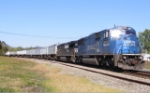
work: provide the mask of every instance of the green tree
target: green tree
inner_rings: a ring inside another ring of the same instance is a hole
[[[0,40],[0,55],[2,55],[2,42]]]
[[[0,51],[2,48],[2,44],[0,40]]]
[[[4,55],[8,50],[8,46],[7,45],[4,41],[0,41],[0,55]]]
[[[19,46],[15,48],[15,51],[19,51],[25,49],[23,47]]]
[[[145,29],[145,31],[139,33],[139,38],[143,47],[143,49],[147,50],[148,53],[150,53],[150,30],[149,29]]]

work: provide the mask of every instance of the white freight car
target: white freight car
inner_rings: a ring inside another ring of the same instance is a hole
[[[17,55],[26,55],[27,54],[27,50],[20,50],[22,51],[17,51]]]
[[[26,55],[30,55],[30,50],[25,50],[27,51]]]
[[[48,47],[47,48],[47,53],[48,55],[57,54],[57,45],[56,44]]]
[[[44,48],[40,48],[40,55],[47,55],[47,47],[42,47]]]
[[[17,51],[15,51],[14,50],[13,55],[17,55]]]
[[[35,51],[35,55],[40,55],[40,48],[36,48]]]
[[[6,56],[10,56],[11,54],[11,52],[6,52],[5,54]]]
[[[30,51],[30,55],[36,55],[36,49],[31,49]]]

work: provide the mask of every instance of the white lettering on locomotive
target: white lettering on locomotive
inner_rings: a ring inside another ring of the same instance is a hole
[[[103,44],[103,46],[109,46],[109,41],[104,41]]]
[[[135,46],[135,41],[129,40],[124,40],[124,46]]]

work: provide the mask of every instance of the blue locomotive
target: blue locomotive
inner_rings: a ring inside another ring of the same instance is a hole
[[[146,63],[142,60],[141,53],[141,49],[139,39],[137,38],[135,30],[132,28],[130,27],[118,26],[110,29],[106,29],[99,32],[94,33],[86,37],[82,38],[79,40],[78,41],[78,51],[76,54],[77,62],[81,63],[83,62],[91,64],[96,64],[100,66],[114,67],[118,67],[124,69],[140,69],[144,67],[144,63]]]

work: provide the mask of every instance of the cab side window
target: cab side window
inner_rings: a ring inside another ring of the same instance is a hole
[[[104,34],[104,38],[108,38],[109,36],[109,31],[105,31]]]
[[[101,38],[101,33],[99,32],[100,33],[96,33],[95,40],[99,40],[100,36]]]
[[[108,30],[106,33],[106,39],[109,35]]]
[[[105,31],[104,33],[104,39],[105,37]]]

